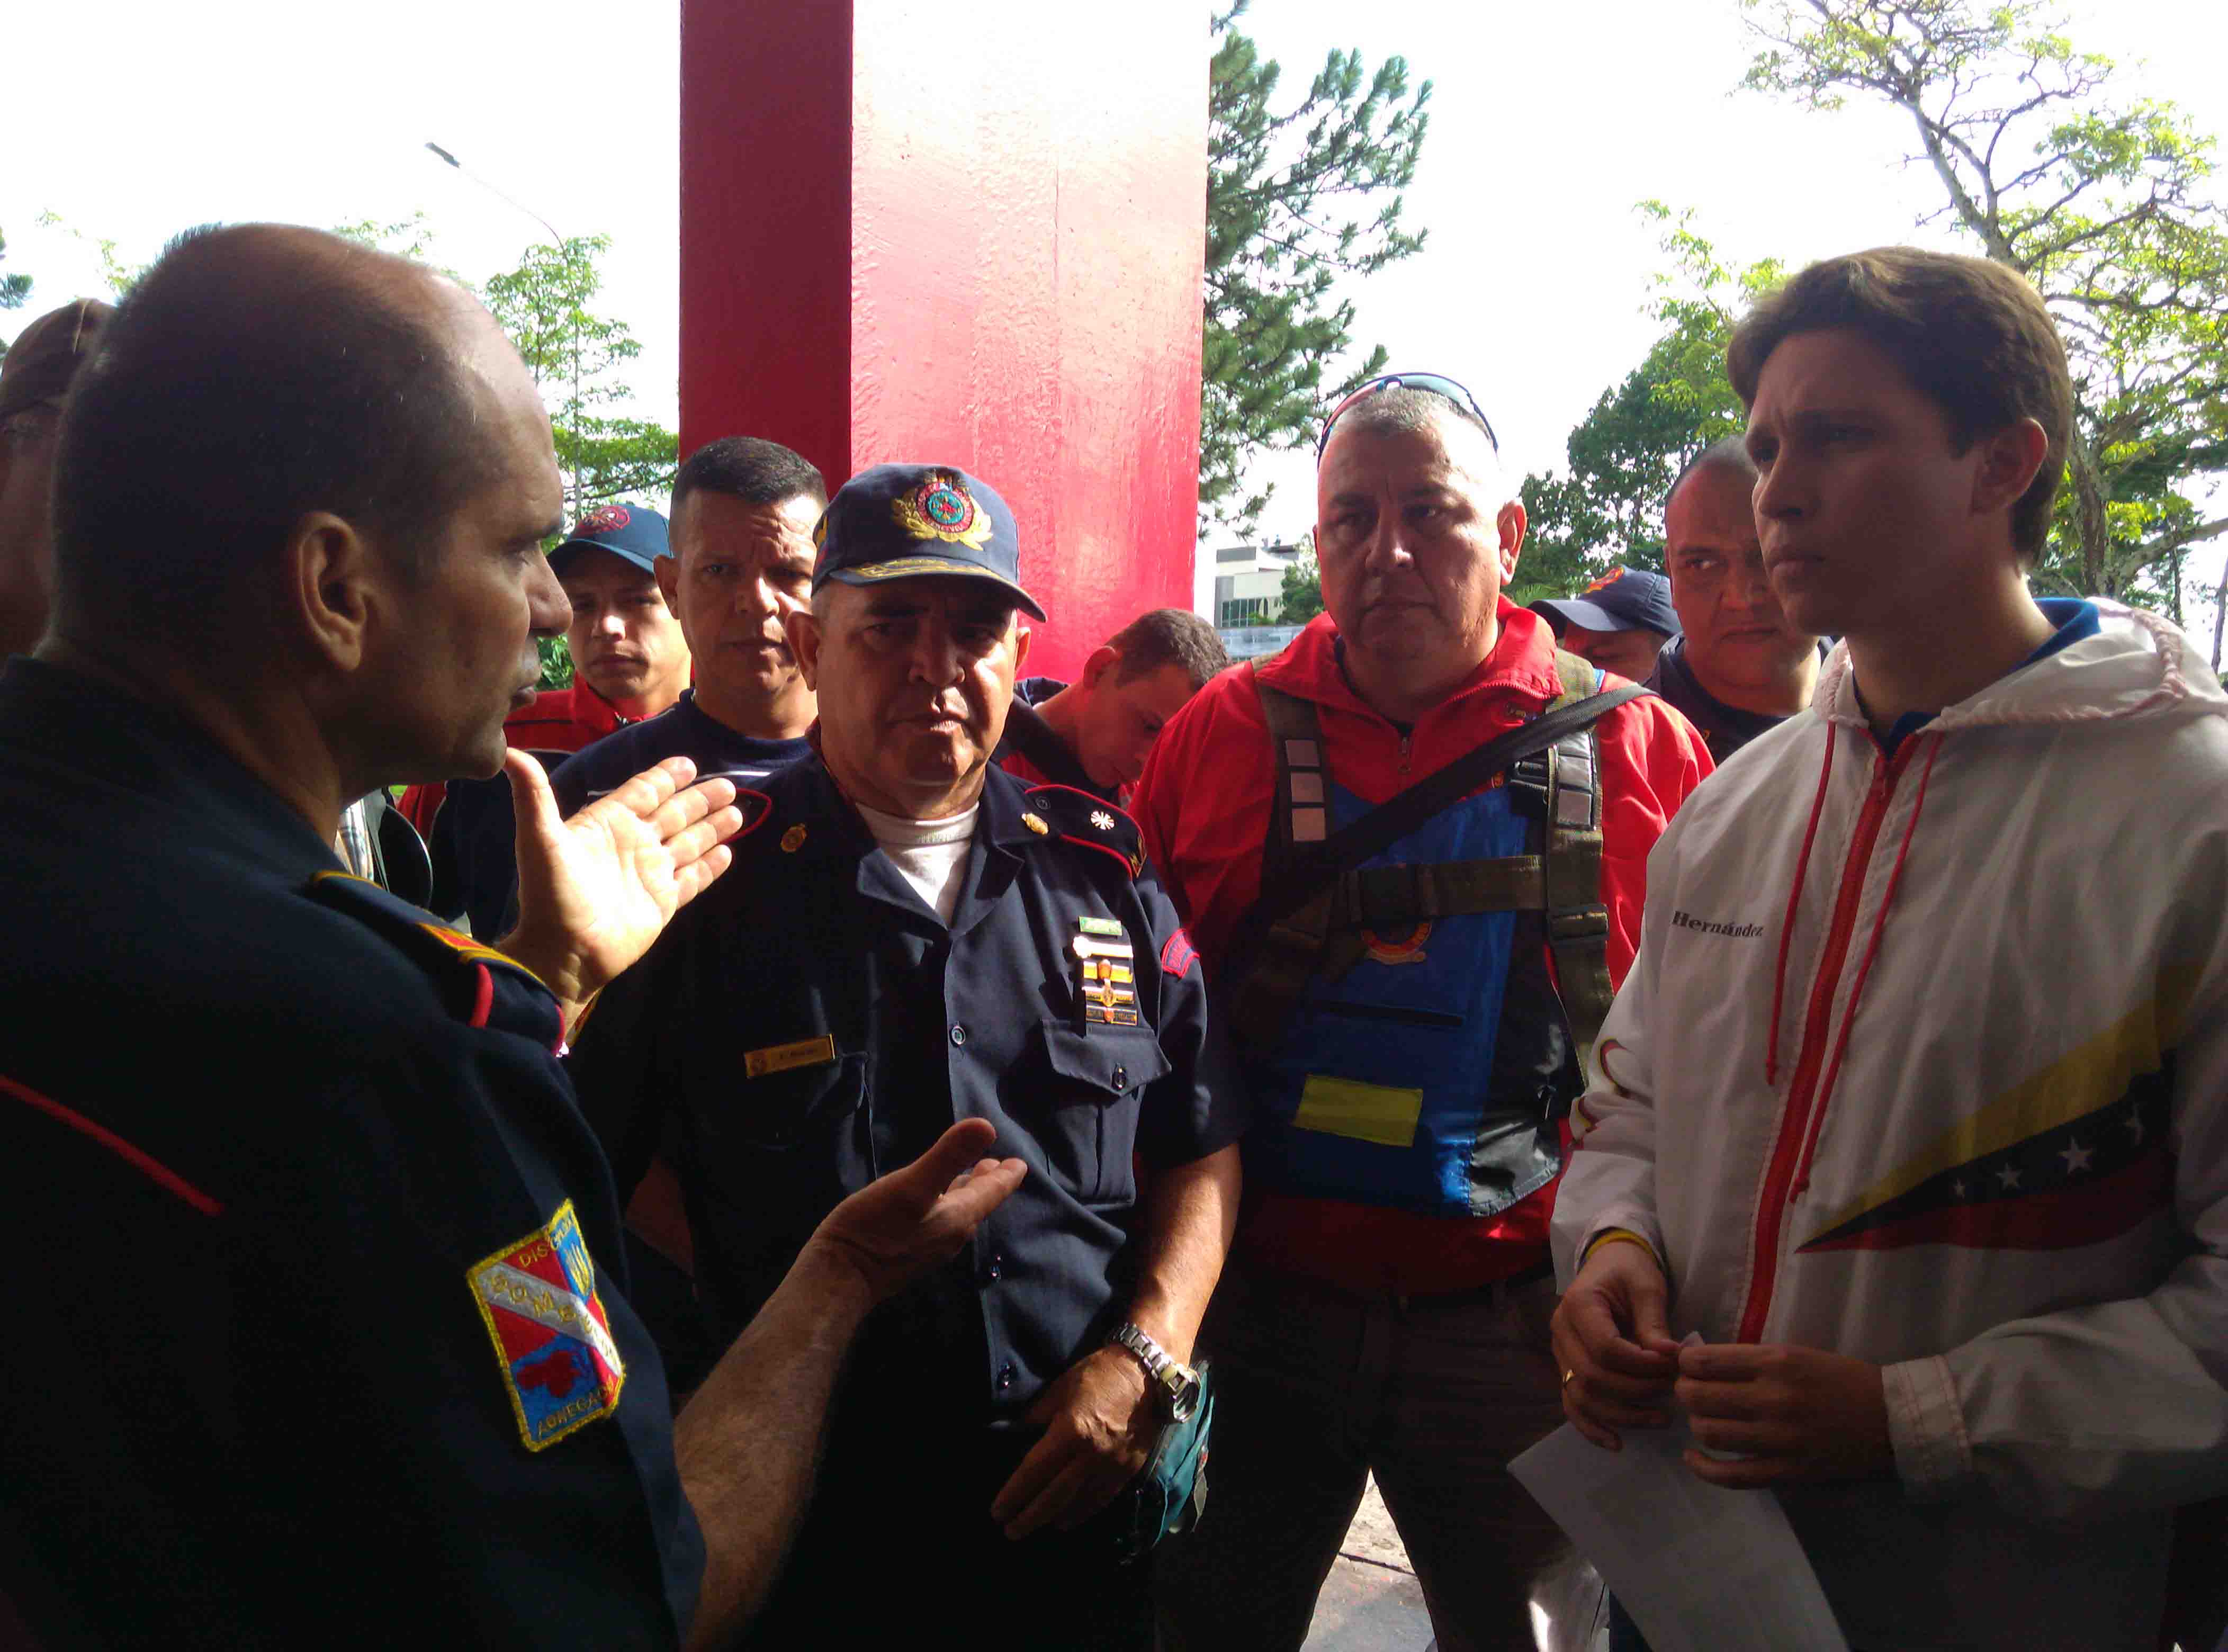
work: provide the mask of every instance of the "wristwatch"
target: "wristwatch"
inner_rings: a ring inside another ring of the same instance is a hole
[[[1171,1358],[1154,1339],[1133,1323],[1125,1322],[1115,1329],[1109,1337],[1108,1346],[1119,1346],[1135,1357],[1146,1371],[1150,1386],[1157,1393],[1170,1421],[1179,1423],[1188,1420],[1197,1407],[1200,1395],[1200,1381],[1195,1370]]]

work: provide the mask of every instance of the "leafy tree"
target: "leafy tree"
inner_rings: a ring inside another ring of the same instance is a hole
[[[13,272],[0,276],[0,311],[22,308],[27,301],[32,286],[32,277],[20,272]],[[4,234],[0,233],[0,261],[4,261],[6,243]],[[4,347],[0,347],[0,355],[4,355]]]
[[[591,306],[602,285],[598,262],[611,243],[599,234],[530,246],[515,267],[471,285],[516,347],[552,410],[553,440],[566,481],[565,517],[568,522],[599,504],[619,499],[642,499],[669,492],[679,461],[677,433],[654,422],[623,416],[614,410],[632,394],[618,371],[642,350],[625,322],[598,314]],[[423,262],[431,262],[431,234],[421,213],[398,223],[362,222],[338,227],[336,234]],[[541,640],[543,688],[563,687],[572,680],[572,661],[562,637]]]
[[[125,263],[118,255],[115,240],[92,235],[67,223],[61,215],[49,210],[40,215],[37,221],[42,227],[55,228],[93,248],[99,263],[104,284],[109,288],[112,298],[122,299],[148,266]]]
[[[1320,571],[1311,534],[1303,538],[1302,553],[1283,572],[1276,624],[1286,625],[1303,625],[1324,610],[1324,602],[1321,587]]]
[[[553,439],[567,483],[565,513],[568,522],[603,502],[659,496],[670,489],[679,462],[677,433],[654,422],[621,416],[613,410],[633,394],[618,371],[642,351],[627,323],[597,313],[591,306],[602,285],[599,262],[611,245],[607,236],[593,235],[529,246],[515,267],[476,284],[466,280],[511,339],[552,408]],[[397,223],[362,222],[337,227],[336,234],[422,262],[431,262],[431,233],[421,213]]]
[[[639,355],[642,348],[625,322],[599,315],[590,306],[602,284],[598,262],[611,244],[606,235],[567,238],[561,245],[528,247],[517,266],[481,283],[478,294],[518,349],[546,397],[554,400],[553,430],[559,462],[569,478],[567,509],[572,515],[610,500],[663,493],[669,490],[679,464],[677,433],[653,422],[618,415],[612,409],[632,394],[616,371]]]
[[[2228,468],[2228,214],[2211,196],[2215,145],[2169,103],[2126,96],[2107,57],[2075,49],[2043,0],[1742,0],[1762,45],[1746,75],[1747,86],[1821,111],[1839,108],[1850,95],[1883,100],[1911,118],[1917,140],[1912,161],[1937,188],[1941,204],[1921,222],[1944,224],[1982,254],[2025,274],[2045,296],[2067,346],[2076,381],[2077,413],[2066,487],[2038,583],[2075,592],[2151,598],[2180,615],[2181,558],[2189,547],[2228,533],[2228,517],[2207,518],[2196,498]]]
[[[1368,74],[1358,52],[1332,51],[1304,96],[1280,112],[1275,106],[1282,69],[1233,27],[1249,0],[1237,0],[1213,22],[1218,43],[1210,69],[1200,528],[1217,521],[1245,531],[1258,521],[1268,495],[1245,488],[1241,471],[1256,451],[1294,448],[1312,439],[1333,362],[1350,347],[1354,304],[1331,294],[1339,277],[1367,275],[1420,249],[1425,233],[1402,227],[1403,191],[1411,184],[1428,123],[1429,80],[1410,90],[1406,61],[1393,55]],[[1333,387],[1351,385],[1382,370],[1386,356],[1380,346]]]
[[[1526,477],[1520,494],[1529,520],[1527,546],[1508,594],[1520,603],[1576,592],[1615,564],[1661,570],[1663,511],[1669,488],[1682,467],[1706,445],[1743,427],[1742,409],[1726,376],[1725,350],[1732,326],[1747,304],[1781,278],[1782,266],[1770,259],[1745,266],[1729,265],[1690,225],[1691,213],[1676,218],[1661,202],[1647,202],[1639,208],[1665,225],[1661,245],[1670,267],[1656,274],[1647,311],[1664,330],[1639,367],[1603,395],[1568,438],[1568,475],[1535,474]]]

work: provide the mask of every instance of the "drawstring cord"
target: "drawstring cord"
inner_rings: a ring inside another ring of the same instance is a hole
[[[1786,970],[1795,917],[1805,880],[1840,735],[1836,726],[1828,722],[1826,749],[1821,775],[1782,925],[1782,933],[1777,953],[1765,1063],[1766,1086],[1775,1085],[1777,1072],[1777,1060]]]
[[[1911,839],[1923,809],[1930,775],[1945,736],[1937,733],[1932,739],[1912,809],[1845,1012],[1841,1028],[1811,1112],[1809,1137],[1799,1157],[1789,1196],[1799,1197],[1807,1188],[1823,1120],[1848,1042],[1860,1003],[1905,867]]]

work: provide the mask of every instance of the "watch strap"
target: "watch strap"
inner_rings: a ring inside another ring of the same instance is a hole
[[[1194,1377],[1190,1371],[1171,1357],[1152,1337],[1133,1323],[1125,1322],[1116,1328],[1109,1338],[1109,1346],[1121,1346],[1141,1363],[1151,1384],[1162,1391],[1172,1402]]]

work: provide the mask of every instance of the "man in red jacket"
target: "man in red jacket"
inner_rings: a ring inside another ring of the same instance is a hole
[[[1350,896],[1311,973],[1267,1018],[1245,992],[1263,978],[1261,950],[1232,946],[1261,887],[1265,843],[1282,862],[1549,706],[1622,683],[1557,655],[1544,619],[1505,600],[1527,522],[1502,481],[1491,427],[1462,387],[1433,375],[1402,375],[1366,386],[1330,416],[1319,454],[1317,545],[1327,609],[1282,655],[1212,682],[1162,733],[1135,800],[1143,835],[1242,1039],[1257,1124],[1245,1145],[1246,1204],[1230,1265],[1200,1338],[1222,1393],[1213,1449],[1213,1514],[1162,1566],[1162,1625],[1173,1647],[1296,1649],[1371,1471],[1413,1559],[1444,1652],[1533,1645],[1527,1602],[1531,1578],[1560,1546],[1557,1528],[1506,1473],[1506,1462],[1559,1422],[1559,1383],[1545,1335],[1554,1299],[1546,1240],[1585,1019],[1605,1008],[1605,982],[1572,1002],[1581,1036],[1574,1040],[1557,982],[1623,976],[1637,943],[1648,851],[1672,812],[1712,767],[1700,736],[1660,699],[1638,698],[1418,824],[1361,868],[1373,892]],[[1598,873],[1581,868],[1584,912],[1553,894],[1561,872],[1598,855]]]

